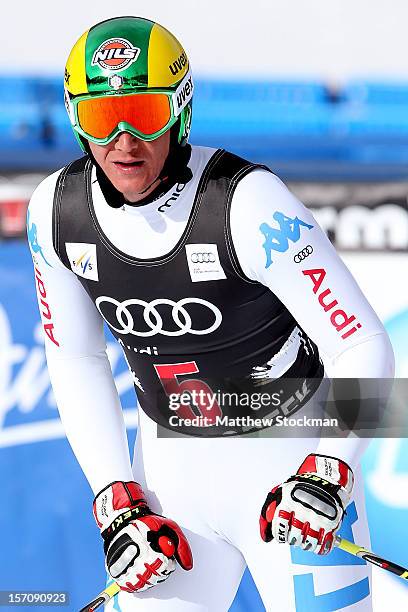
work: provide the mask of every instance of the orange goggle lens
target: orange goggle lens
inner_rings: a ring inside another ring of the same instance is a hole
[[[77,107],[77,115],[80,128],[91,137],[99,139],[105,139],[112,133],[120,122],[127,122],[142,134],[151,135],[163,129],[171,119],[171,111],[169,98],[164,94],[142,94],[99,97],[79,101]]]

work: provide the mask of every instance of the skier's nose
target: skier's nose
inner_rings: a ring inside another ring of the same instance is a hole
[[[130,152],[138,148],[141,141],[139,139],[128,132],[121,132],[118,136],[115,142],[115,148],[126,152]]]

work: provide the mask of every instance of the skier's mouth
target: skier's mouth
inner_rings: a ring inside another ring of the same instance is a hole
[[[119,161],[115,161],[114,164],[119,167],[125,168],[130,167],[139,167],[144,163],[143,160],[136,160],[138,161],[125,162]]]
[[[143,160],[136,160],[134,161],[114,161],[113,163],[118,171],[123,174],[129,175],[138,173],[141,168],[145,165]]]

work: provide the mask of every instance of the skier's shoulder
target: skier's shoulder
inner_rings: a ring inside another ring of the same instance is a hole
[[[29,213],[43,216],[52,212],[52,207],[56,185],[59,177],[64,169],[65,168],[60,168],[60,169],[45,177],[38,185],[31,196],[29,204]]]
[[[83,162],[86,158],[82,157],[57,170],[43,179],[38,185],[31,196],[28,209],[30,214],[35,214],[41,217],[46,217],[52,214],[54,196],[58,181],[62,174],[68,171],[72,168],[79,168],[79,166],[83,166]]]
[[[237,184],[231,200],[230,211],[230,224],[233,243],[240,240],[246,242],[251,231],[254,237],[259,235],[260,227],[265,225],[280,232],[283,227],[289,227],[289,223],[304,223],[315,227],[316,223],[311,213],[276,174],[263,168],[257,168],[245,175]]]
[[[242,177],[237,181],[233,195],[232,202],[234,207],[238,206],[246,210],[248,214],[254,213],[258,207],[261,211],[279,208],[285,212],[294,214],[304,208],[302,204],[290,190],[284,182],[272,169],[265,165],[261,164],[253,164],[249,171],[243,173]]]
[[[263,162],[258,160],[254,160],[249,157],[244,157],[230,150],[224,148],[216,149],[209,149],[205,147],[200,147],[200,149],[211,150],[214,154],[218,154],[223,163],[228,167],[234,168],[237,172],[233,179],[236,184],[235,194],[239,185],[239,191],[248,192],[253,193],[254,188],[258,196],[261,193],[268,195],[272,191],[274,196],[279,195],[283,197],[290,193],[289,189],[282,179],[275,173],[274,169]]]
[[[55,252],[53,244],[53,212],[55,191],[57,187],[58,181],[62,174],[71,164],[59,169],[46,177],[40,182],[34,191],[30,199],[27,212],[27,236],[33,255],[40,247],[42,253],[47,252],[48,261],[53,261],[53,265],[59,265],[59,261]]]
[[[207,170],[213,168],[213,177],[228,177],[233,187],[229,190],[231,201],[231,210],[237,210],[239,216],[253,222],[256,212],[264,216],[265,212],[270,212],[272,207],[277,207],[285,213],[295,216],[299,212],[303,212],[303,206],[273,169],[262,163],[243,157],[225,148],[213,148],[202,146],[192,145],[192,153],[189,165],[195,173],[200,174]]]

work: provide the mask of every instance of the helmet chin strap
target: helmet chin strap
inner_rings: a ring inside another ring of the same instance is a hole
[[[147,186],[141,191],[136,193],[138,193],[138,195],[142,195],[149,191],[152,186],[157,182],[159,182],[158,183],[154,191],[159,188],[161,184],[166,183],[169,179],[168,173],[169,175],[169,173],[166,168],[167,164],[167,161],[171,154],[171,152],[169,152],[169,154],[165,162],[161,171],[157,177]],[[139,204],[139,201],[134,204]]]
[[[158,182],[159,184],[156,186],[159,187],[159,185],[168,179],[168,177],[161,177],[160,175],[150,183],[146,188],[139,192],[138,193],[137,191],[138,195],[142,195],[146,193],[154,184],[154,183]]]

